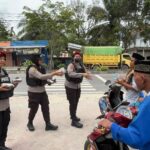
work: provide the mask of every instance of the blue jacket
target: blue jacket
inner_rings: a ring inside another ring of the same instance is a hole
[[[150,96],[146,96],[141,104],[139,108],[139,110],[138,114],[134,119],[129,125],[128,128],[125,128],[120,126],[115,123],[112,124],[111,129],[112,135],[114,140],[117,140],[122,142],[134,148],[142,150],[150,150]]]

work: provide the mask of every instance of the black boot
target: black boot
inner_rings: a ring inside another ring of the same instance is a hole
[[[73,120],[79,122],[80,120],[81,119],[76,116]]]
[[[0,146],[0,150],[12,150],[12,149],[5,146]]]
[[[34,131],[35,129],[33,125],[33,123],[29,122],[28,122],[27,126],[29,130],[30,131]]]
[[[73,120],[71,124],[73,126],[78,128],[82,128],[83,126],[83,124],[82,124],[77,121]]]
[[[57,130],[58,128],[59,127],[50,123],[47,123],[45,129],[46,131],[51,130]]]

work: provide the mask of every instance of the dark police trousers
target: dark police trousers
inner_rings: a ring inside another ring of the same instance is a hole
[[[9,108],[4,111],[0,111],[0,146],[4,146],[5,144],[6,139],[7,135],[8,127],[10,119],[10,108]]]
[[[65,86],[67,98],[69,102],[70,106],[69,107],[71,119],[74,120],[76,117],[76,113],[79,100],[81,91],[80,87],[79,89],[73,89],[66,87]]]
[[[41,109],[43,116],[43,117],[45,121],[45,123],[50,123],[50,119],[49,108],[49,102],[48,97],[46,92],[40,93],[38,93],[28,92],[29,100],[29,106],[30,110],[28,118],[30,123],[31,122],[32,122],[37,112],[39,105],[41,105]]]

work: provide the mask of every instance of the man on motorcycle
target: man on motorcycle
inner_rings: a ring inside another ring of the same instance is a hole
[[[134,102],[139,100],[140,102],[141,100],[141,94],[139,90],[138,90],[133,76],[134,72],[134,66],[136,61],[142,60],[146,59],[143,56],[137,53],[133,53],[132,56],[130,66],[130,70],[127,72],[126,77],[125,79],[117,79],[116,83],[120,84],[122,86],[126,89],[125,100],[130,103],[134,103]]]
[[[114,140],[117,140],[122,142],[126,144],[132,146],[130,147],[136,148],[142,150],[150,150],[150,128],[149,130],[150,119],[149,114],[150,116],[150,83],[150,61],[138,61],[135,63],[134,74],[134,78],[136,83],[139,90],[145,90],[147,94],[144,99],[142,103],[139,108],[139,111],[137,115],[129,125],[127,128],[122,127],[112,122],[107,119],[102,120],[99,124],[107,129],[110,129]]]

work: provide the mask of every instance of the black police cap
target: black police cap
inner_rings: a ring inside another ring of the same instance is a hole
[[[134,71],[137,72],[145,73],[150,74],[150,61],[146,60],[148,61],[136,61],[135,64]]]
[[[144,60],[145,58],[141,55],[137,53],[133,53],[132,56],[135,60]]]

